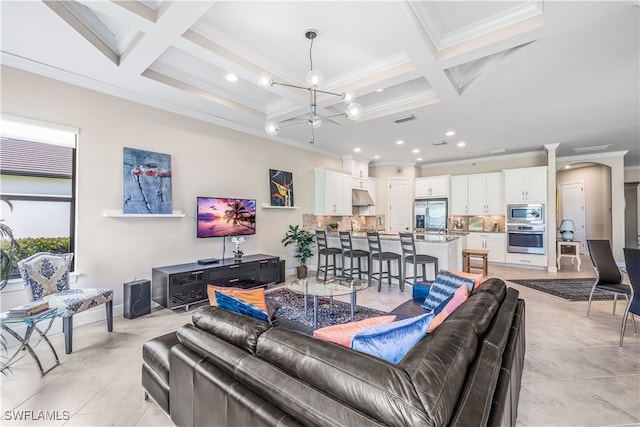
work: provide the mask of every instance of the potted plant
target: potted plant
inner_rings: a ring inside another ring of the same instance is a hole
[[[239,237],[235,236],[231,238],[232,243],[234,243],[236,248],[233,252],[234,254],[234,260],[237,261],[241,261],[243,254],[243,250],[240,249],[240,245],[245,241],[245,238],[241,236],[242,237]]]
[[[297,267],[297,279],[307,278],[307,269],[306,262],[312,255],[311,249],[314,238],[314,234],[301,228],[297,225],[289,225],[289,228],[282,241],[285,247],[291,244],[296,244],[296,253],[295,257],[300,259],[300,266]]]

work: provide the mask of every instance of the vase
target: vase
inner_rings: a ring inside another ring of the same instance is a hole
[[[242,260],[242,255],[234,254],[234,261],[239,262]]]
[[[307,266],[305,265],[300,266],[296,267],[296,274],[298,279],[303,279],[307,277]]]

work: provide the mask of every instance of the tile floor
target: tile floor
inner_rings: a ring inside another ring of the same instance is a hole
[[[619,303],[616,316],[611,315],[612,302],[593,302],[591,318],[586,318],[586,302],[569,302],[537,291],[511,284],[518,289],[526,303],[527,348],[517,423],[521,426],[585,426],[640,425],[640,320],[636,318],[639,333],[634,335],[632,325],[628,324],[624,347],[617,346],[623,305]],[[173,426],[172,422],[153,402],[144,400],[140,381],[141,347],[146,340],[173,330],[190,321],[190,312],[159,309],[146,316],[132,320],[116,317],[113,333],[106,333],[106,325],[99,323],[77,327],[74,336],[74,353],[65,356],[62,334],[52,336],[52,342],[60,354],[61,364],[42,379],[29,355],[15,365],[10,376],[0,378],[0,425],[129,426]],[[490,266],[490,275],[507,279],[553,277],[595,277],[588,258],[583,257],[582,272],[577,273],[567,261],[559,273]],[[373,287],[358,294],[358,304],[388,311],[411,296],[410,288],[401,293],[396,288],[384,285],[380,294]],[[59,420],[15,420],[15,415],[30,410],[36,416],[45,410]]]

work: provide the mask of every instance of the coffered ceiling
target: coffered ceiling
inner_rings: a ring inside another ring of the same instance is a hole
[[[423,164],[544,150],[543,145],[559,143],[558,156],[574,155],[576,149],[596,147],[594,152],[629,150],[624,165],[640,166],[639,10],[636,1],[581,2],[535,1],[173,1],[1,1],[1,63],[258,136],[334,156],[354,155],[381,164]],[[315,133],[315,144],[310,144],[310,127],[305,124],[283,128],[276,137],[268,137],[264,131],[266,120],[283,121],[309,113],[309,92],[276,84],[265,89],[257,85],[258,76],[267,71],[277,82],[306,87],[305,77],[310,68],[310,42],[304,37],[307,29],[318,30],[311,54],[314,69],[321,70],[326,78],[321,90],[354,93],[365,114],[356,122],[342,115],[346,107],[338,96],[318,95],[318,112],[327,118]],[[225,78],[231,72],[239,79],[232,83]]]

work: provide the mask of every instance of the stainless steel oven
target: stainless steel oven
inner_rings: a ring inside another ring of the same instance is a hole
[[[507,224],[544,224],[545,222],[544,204],[509,204],[507,207]]]
[[[507,252],[512,253],[541,254],[542,255],[546,254],[545,233],[546,229],[545,225],[539,225],[511,224],[507,224]]]

